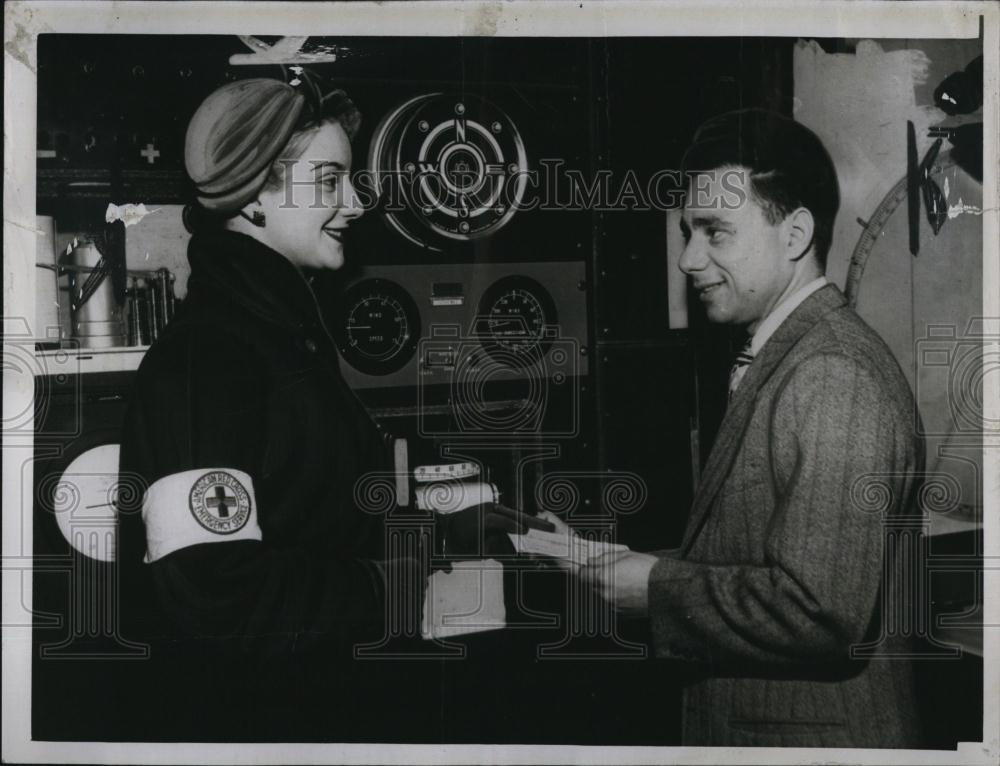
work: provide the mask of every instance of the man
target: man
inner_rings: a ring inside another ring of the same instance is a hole
[[[682,547],[671,552],[607,554],[579,570],[604,598],[626,613],[649,615],[656,656],[691,662],[694,673],[684,695],[684,745],[915,747],[919,744],[910,662],[902,659],[852,659],[851,647],[879,644],[887,584],[883,573],[894,568],[884,549],[886,516],[909,512],[923,453],[914,433],[914,402],[900,368],[882,340],[847,305],[843,294],[823,277],[839,200],[835,168],[818,138],[810,130],[786,118],[754,109],[716,117],[699,129],[683,163],[689,182],[682,227],[687,244],[680,260],[711,321],[744,327],[752,338],[733,368],[729,406],[696,495]],[[882,514],[861,507],[857,499],[866,487],[883,486],[887,505]]]

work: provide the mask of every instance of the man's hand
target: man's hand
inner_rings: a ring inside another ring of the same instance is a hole
[[[623,614],[634,616],[645,616],[648,612],[648,580],[650,572],[657,561],[657,557],[649,554],[629,551],[621,551],[603,554],[591,559],[579,569],[578,576],[590,584],[599,595]]]

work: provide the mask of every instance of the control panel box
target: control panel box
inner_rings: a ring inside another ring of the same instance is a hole
[[[333,314],[331,330],[338,342],[344,379],[355,389],[438,386],[462,387],[586,376],[588,369],[587,285],[585,263],[578,261],[531,263],[384,265],[367,267],[345,290]]]

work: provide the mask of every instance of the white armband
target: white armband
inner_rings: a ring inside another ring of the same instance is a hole
[[[151,563],[177,550],[197,544],[238,540],[263,540],[258,522],[252,480],[246,472],[228,468],[206,468],[185,471],[160,478],[147,489],[143,500],[142,517],[145,525],[147,548],[144,562]]]

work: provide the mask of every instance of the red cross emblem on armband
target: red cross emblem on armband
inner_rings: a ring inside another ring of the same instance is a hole
[[[195,483],[191,491],[189,501],[191,512],[200,525],[212,532],[219,534],[232,534],[245,526],[250,517],[251,509],[250,496],[246,489],[236,477],[225,471],[212,471],[201,476]]]
[[[214,490],[215,496],[206,498],[205,503],[208,508],[216,510],[216,515],[220,518],[228,518],[230,508],[235,508],[237,499],[235,495],[227,493],[225,485],[215,485]]]

